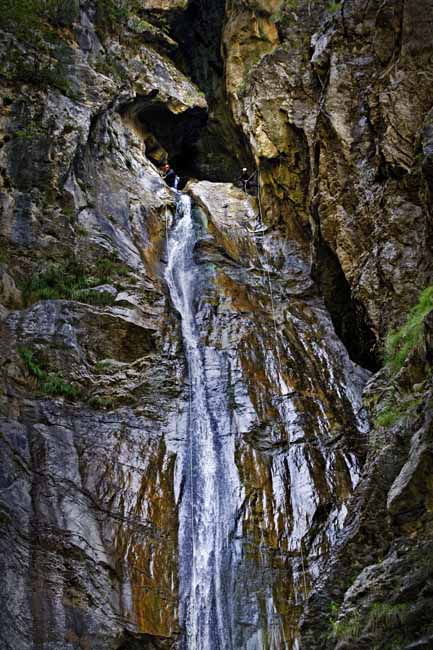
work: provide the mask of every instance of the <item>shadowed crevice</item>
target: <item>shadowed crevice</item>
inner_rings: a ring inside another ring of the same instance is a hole
[[[349,284],[344,274],[337,256],[322,238],[319,231],[319,235],[316,239],[315,250],[315,257],[312,272],[313,278],[318,284],[329,312],[337,334],[344,344],[352,360],[370,371],[375,372],[381,368],[381,362],[377,348],[377,341],[373,331],[369,326],[365,309],[360,303],[353,298]]]

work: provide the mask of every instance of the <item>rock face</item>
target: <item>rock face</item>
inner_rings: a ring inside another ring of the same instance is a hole
[[[331,648],[432,648],[432,389],[432,291],[425,290],[395,348],[389,338],[384,364],[381,357],[388,331],[403,325],[421,290],[432,283],[431,239],[432,133],[430,36],[433,19],[432,0],[402,2],[214,0],[124,2],[32,2],[7,3],[0,20],[2,98],[0,102],[0,319],[1,337],[0,446],[1,650],[136,650],[146,648],[280,650]],[[180,174],[184,196],[166,187],[156,166],[168,158]],[[249,195],[235,183],[242,165],[259,170]]]
[[[337,331],[353,357],[373,371],[380,365],[379,354],[388,330],[402,324],[421,289],[432,283],[429,142],[431,114],[431,47],[424,35],[433,18],[431,2],[381,3],[342,2],[330,3],[287,2],[265,7],[254,2],[228,3],[224,42],[227,55],[227,90],[235,119],[247,135],[260,171],[263,209],[266,223],[274,223],[303,249],[312,233],[313,274],[322,291]],[[391,364],[369,383],[365,402],[376,428],[369,438],[363,475],[351,502],[344,532],[313,591],[303,619],[301,646],[307,648],[431,647],[432,634],[425,612],[431,605],[431,571],[423,560],[431,545],[430,489],[423,470],[431,461],[430,389],[431,356],[427,321],[417,343],[417,352],[408,357],[402,369]]]

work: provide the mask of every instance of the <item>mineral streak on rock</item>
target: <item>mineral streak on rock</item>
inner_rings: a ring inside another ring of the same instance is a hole
[[[427,649],[432,647],[433,451],[432,428],[432,205],[433,169],[432,49],[433,1],[226,0],[6,1],[0,12],[0,450],[0,650],[220,650]],[[192,202],[189,248],[185,250],[188,308],[194,331],[194,364],[185,334],[185,317],[166,285],[180,197],[163,182],[157,166],[168,158]],[[242,166],[257,173],[258,192],[244,193],[237,182]],[[190,604],[194,589],[202,608],[191,617]],[[191,512],[199,526],[194,542]]]

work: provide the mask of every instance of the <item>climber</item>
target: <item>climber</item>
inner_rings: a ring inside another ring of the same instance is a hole
[[[174,171],[167,162],[162,164],[160,169],[162,177],[165,181],[169,187],[177,189],[179,181],[179,178]]]
[[[249,173],[247,168],[243,167],[239,181],[240,185],[245,192],[254,195],[258,194],[257,193],[258,186],[257,181],[257,172],[255,171],[251,174]]]

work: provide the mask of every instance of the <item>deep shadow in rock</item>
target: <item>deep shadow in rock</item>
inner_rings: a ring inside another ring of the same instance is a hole
[[[206,96],[209,108],[208,118],[202,122],[198,132],[194,131],[193,138],[186,138],[183,116],[169,116],[155,104],[153,108],[143,112],[141,118],[146,127],[167,150],[170,163],[179,174],[213,182],[234,182],[239,176],[240,169],[245,166],[252,169],[253,163],[250,148],[242,131],[234,124],[225,93],[224,64],[222,56],[222,33],[225,15],[225,0],[191,0],[184,11],[159,12],[154,10],[144,10],[143,16],[156,26],[161,26],[162,12],[166,15],[166,26],[172,38],[178,45],[174,58],[175,65],[200,88]],[[194,115],[185,115],[186,121],[191,117],[194,124],[198,125]],[[173,150],[171,143],[173,136],[177,143]],[[171,131],[167,142],[167,130]],[[178,146],[181,141],[185,142],[182,146]]]
[[[197,107],[189,109],[180,113],[174,113],[160,100],[155,92],[145,96],[138,96],[133,102],[123,105],[120,109],[121,117],[130,122],[142,138],[145,146],[147,158],[158,167],[164,161],[168,161],[179,176],[187,178],[192,176],[196,177],[200,174],[195,165],[196,154],[195,150],[202,130],[205,126],[208,118],[206,109]]]
[[[173,650],[174,646],[174,640],[168,638],[158,637],[146,634],[138,635],[134,635],[130,633],[126,633],[120,644],[115,650]]]
[[[366,369],[375,372],[381,368],[381,362],[378,352],[376,338],[367,321],[365,310],[361,304],[353,299],[350,288],[337,256],[322,238],[319,233],[315,247],[315,258],[312,271],[313,278],[318,284],[331,317],[337,334],[343,342],[351,359]]]

